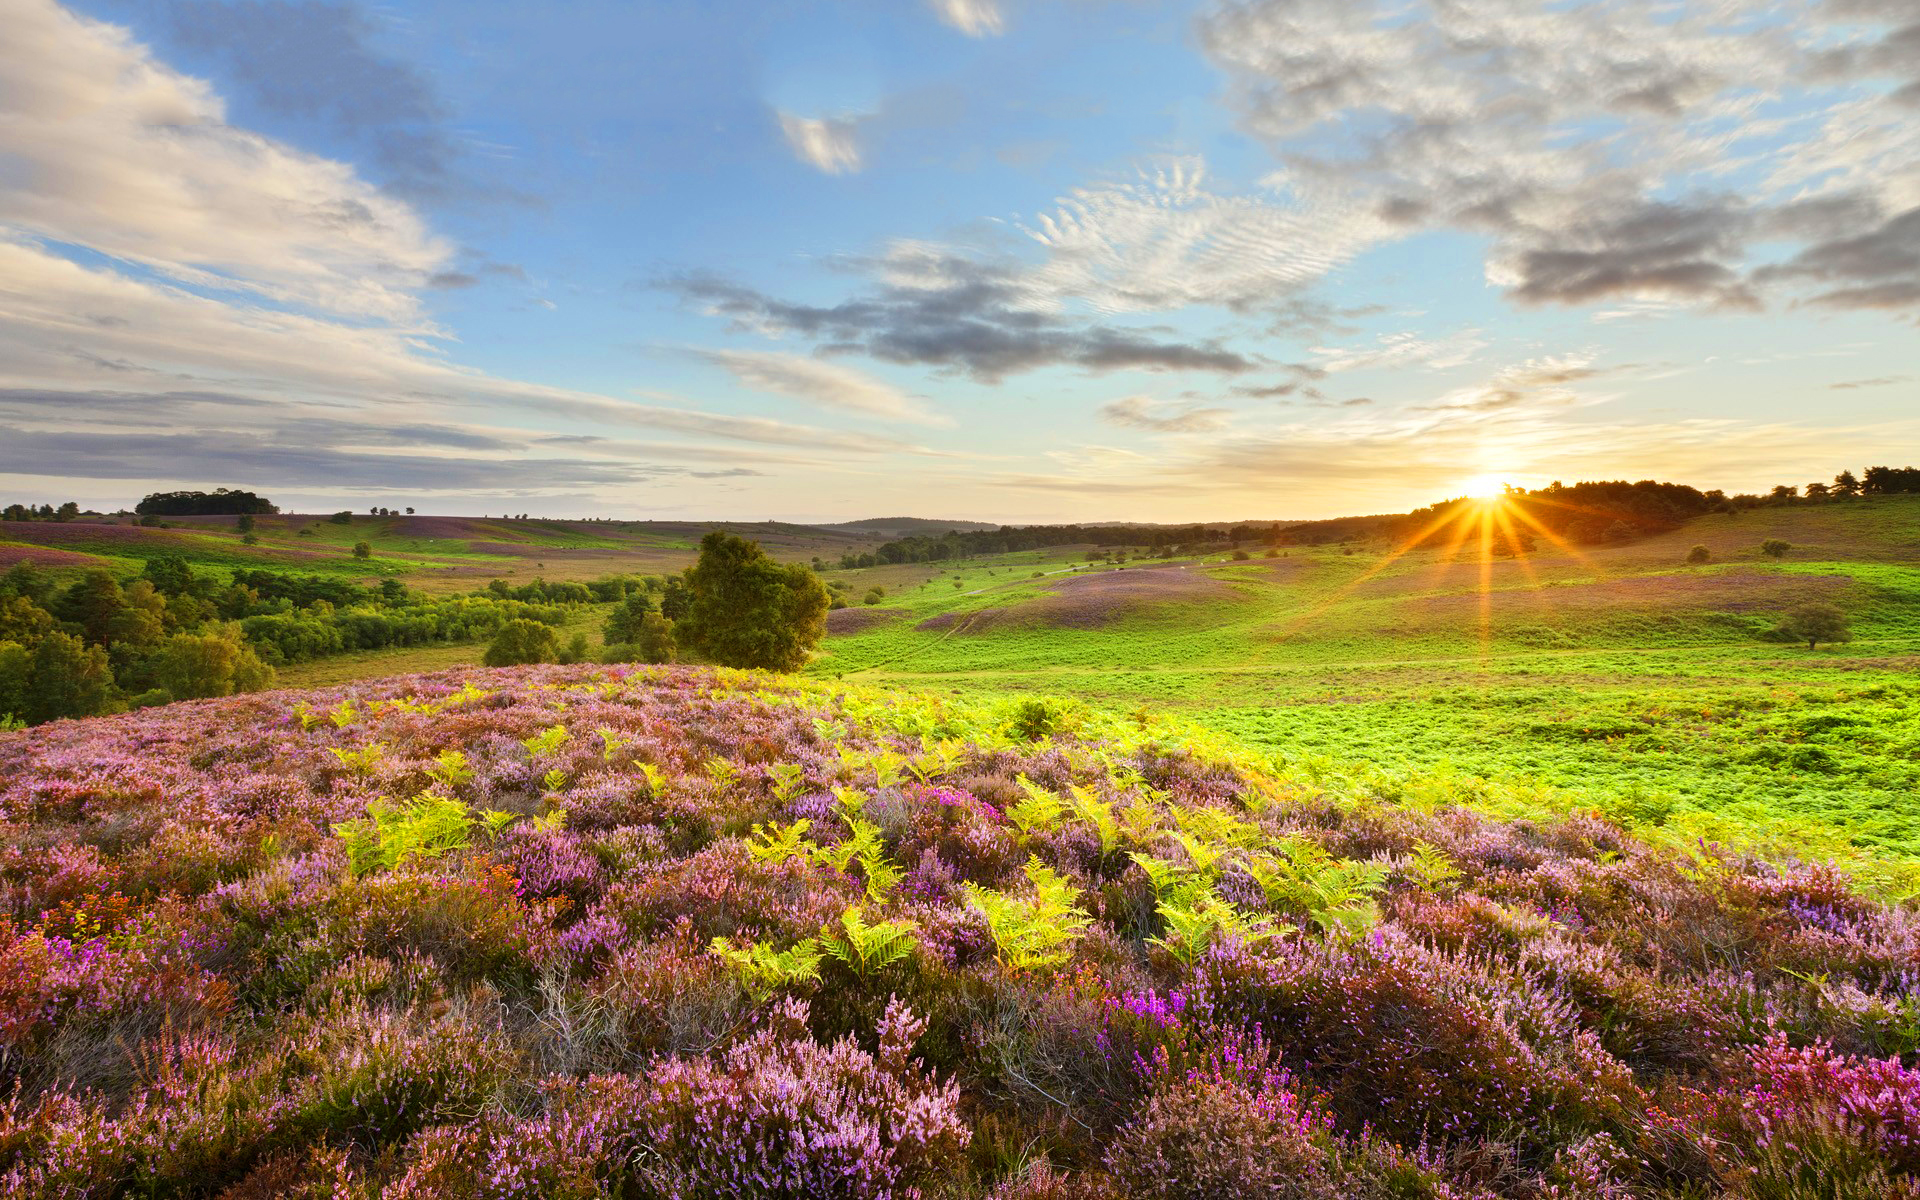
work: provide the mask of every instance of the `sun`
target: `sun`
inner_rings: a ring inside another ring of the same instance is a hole
[[[1459,486],[1466,497],[1484,502],[1497,499],[1505,493],[1507,485],[1505,480],[1500,476],[1492,474],[1479,474],[1464,480]]]

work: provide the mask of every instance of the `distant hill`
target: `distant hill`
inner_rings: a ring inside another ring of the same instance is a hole
[[[931,536],[953,531],[961,532],[995,530],[1001,527],[998,523],[961,520],[942,520],[907,517],[883,517],[844,522],[816,524],[811,528],[861,535],[873,535],[891,539],[913,536]]]

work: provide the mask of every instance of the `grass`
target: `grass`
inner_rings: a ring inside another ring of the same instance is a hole
[[[1391,770],[1441,770],[1580,789],[1652,823],[1691,813],[1812,823],[1857,845],[1920,855],[1920,817],[1910,802],[1920,780],[1920,498],[1892,498],[1705,517],[1671,534],[1576,555],[1547,546],[1528,558],[1481,566],[1422,548],[1390,562],[1388,545],[1291,549],[1283,559],[1183,565],[1218,585],[1185,598],[1121,606],[1095,628],[1064,627],[1100,606],[1070,598],[1096,580],[1005,578],[962,566],[960,593],[943,578],[887,597],[898,617],[830,641],[811,671],[867,682],[986,695],[1023,691],[1181,714],[1291,756],[1357,758]],[[1856,641],[1814,651],[1760,640],[1794,602],[1829,599],[1850,613]],[[1075,553],[1033,556],[1016,575],[1070,566]],[[1784,560],[1767,559],[1757,547],[1772,536],[1793,544]],[[1684,565],[1691,545],[1707,544],[1713,559],[1703,568]]]

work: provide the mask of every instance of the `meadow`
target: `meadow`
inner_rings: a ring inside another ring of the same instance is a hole
[[[973,695],[1033,694],[1077,699],[1097,706],[1172,712],[1304,762],[1362,760],[1390,770],[1437,771],[1578,789],[1632,824],[1715,817],[1757,831],[1808,824],[1852,843],[1909,855],[1920,851],[1920,679],[1920,497],[1881,497],[1856,503],[1769,508],[1701,517],[1674,531],[1616,546],[1538,549],[1482,565],[1472,547],[1425,546],[1400,554],[1386,541],[1291,549],[1253,556],[1092,567],[1072,552],[962,565],[922,586],[891,592],[873,614],[845,621],[809,671],[838,678]],[[1789,607],[1806,600],[1831,600],[1850,615],[1854,641],[1816,649],[1764,639]],[[1780,560],[1759,550],[1772,537],[1791,544]],[[1688,565],[1692,546],[1708,547],[1708,563]]]
[[[1022,1200],[1277,1196],[1306,1200],[1693,1200],[1713,1196],[1895,1200],[1920,1194],[1920,1015],[1913,998],[1912,874],[1842,849],[1836,866],[1621,828],[1560,793],[1442,776],[1337,776],[1179,720],[700,668],[582,666],[453,671],[304,692],[263,692],[0,734],[0,1195],[15,1197],[905,1197]]]

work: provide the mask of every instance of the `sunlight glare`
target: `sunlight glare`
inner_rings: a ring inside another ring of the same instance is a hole
[[[1481,474],[1470,477],[1461,484],[1463,495],[1474,500],[1488,501],[1499,498],[1506,492],[1506,482],[1501,476],[1490,474]]]

